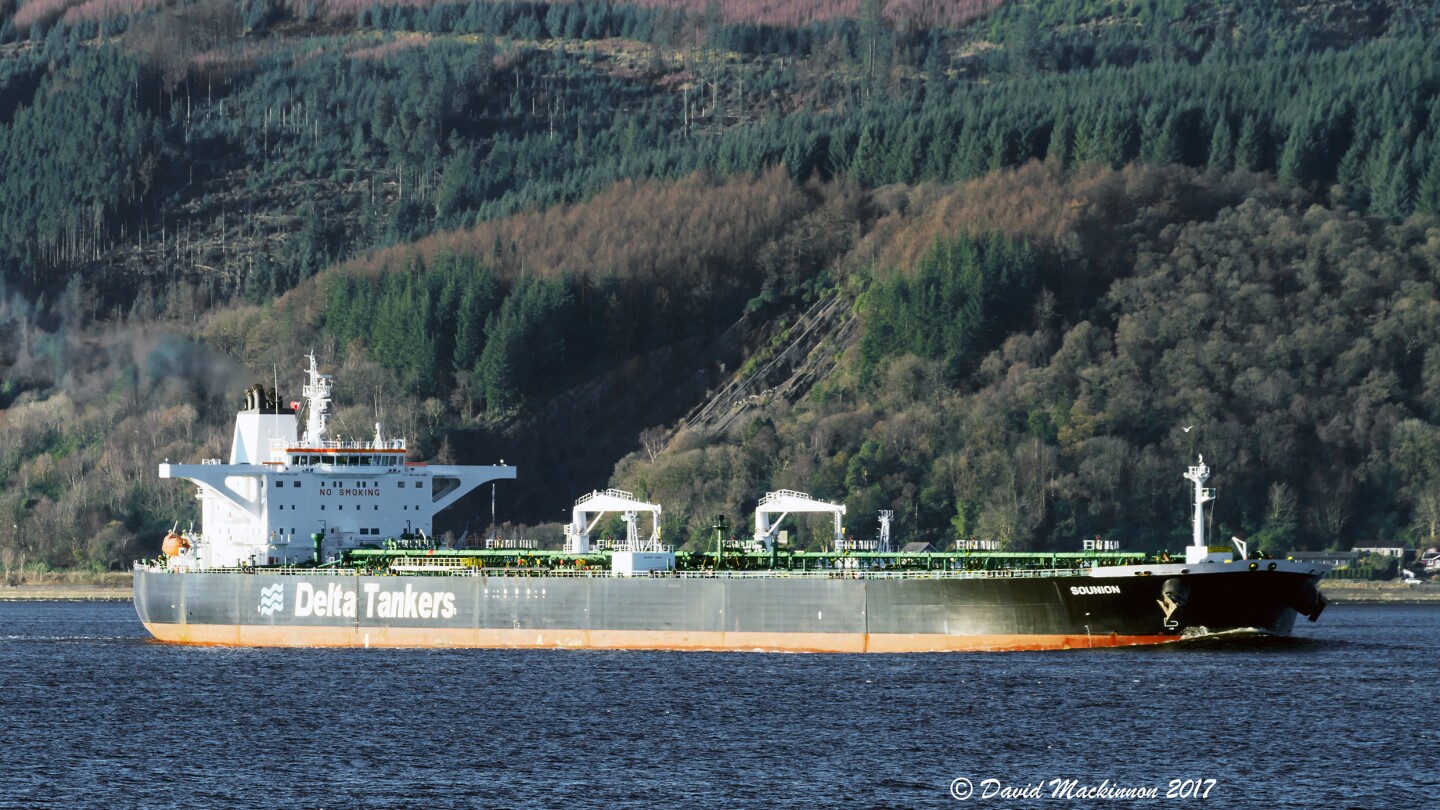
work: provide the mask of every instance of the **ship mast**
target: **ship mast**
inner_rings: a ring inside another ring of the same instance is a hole
[[[330,376],[319,373],[317,360],[312,352],[307,355],[310,362],[308,373],[308,381],[301,390],[306,402],[307,419],[304,445],[311,447],[322,447],[325,440],[326,425],[332,385]]]
[[[1198,465],[1189,467],[1184,477],[1194,483],[1194,508],[1191,546],[1187,550],[1187,563],[1198,563],[1206,560],[1209,553],[1206,537],[1204,514],[1204,504],[1214,499],[1214,490],[1203,486],[1210,476],[1210,469],[1205,465],[1201,454]]]

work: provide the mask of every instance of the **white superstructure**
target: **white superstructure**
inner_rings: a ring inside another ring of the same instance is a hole
[[[237,414],[229,464],[213,458],[198,464],[160,464],[160,478],[185,478],[197,484],[202,505],[202,534],[189,534],[191,559],[175,562],[210,568],[329,560],[345,549],[431,534],[433,516],[479,486],[490,481],[516,478],[514,466],[429,465],[407,461],[404,439],[386,439],[379,424],[371,441],[333,441],[325,435],[331,383],[329,375],[321,375],[312,353],[304,393],[307,416],[305,437],[297,439],[296,403],[281,405],[275,391],[257,384],[247,390],[243,409]]]

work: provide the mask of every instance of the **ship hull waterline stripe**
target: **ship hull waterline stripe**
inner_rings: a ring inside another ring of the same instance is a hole
[[[990,634],[978,635],[612,630],[554,630],[392,627],[342,627],[145,623],[145,627],[160,642],[181,644],[266,647],[517,648],[572,648],[576,649],[806,652],[889,653],[960,651],[1026,651],[1103,648],[1162,644],[1181,640],[1179,635]]]

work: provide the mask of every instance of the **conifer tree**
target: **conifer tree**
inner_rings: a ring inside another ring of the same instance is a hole
[[[1235,167],[1251,171],[1259,171],[1265,169],[1267,144],[1262,125],[1254,115],[1248,114],[1244,118],[1235,148]]]
[[[1213,171],[1222,172],[1231,171],[1235,165],[1235,148],[1234,137],[1229,123],[1224,115],[1219,115],[1215,123],[1207,154],[1207,168]]]

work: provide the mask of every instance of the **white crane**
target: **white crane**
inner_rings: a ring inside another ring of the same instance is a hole
[[[755,512],[755,524],[754,541],[769,551],[780,523],[792,512],[828,512],[834,515],[834,547],[837,552],[843,550],[843,533],[842,518],[846,510],[845,506],[816,500],[806,493],[788,490],[771,491],[760,500]],[[777,513],[781,515],[772,522],[770,516]]]
[[[636,499],[633,493],[616,489],[609,489],[602,491],[593,491],[577,500],[572,513],[572,521],[565,529],[566,539],[565,550],[570,553],[587,553],[591,552],[590,533],[605,513],[620,512],[627,528],[625,544],[616,550],[627,551],[657,552],[663,550],[660,541],[660,522],[662,510],[661,505],[648,503]],[[652,517],[652,531],[650,536],[643,540],[639,538],[638,517],[639,512],[649,512]]]

